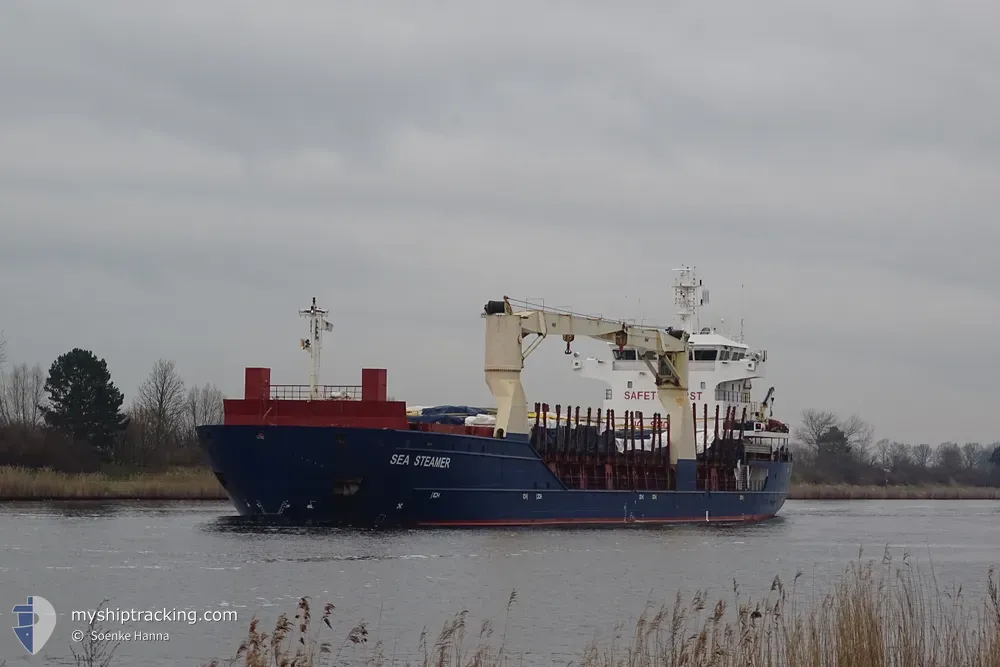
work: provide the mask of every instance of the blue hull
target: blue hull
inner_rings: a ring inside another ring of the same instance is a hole
[[[660,491],[567,489],[551,471],[525,437],[497,439],[465,435],[384,429],[281,426],[203,426],[198,429],[199,439],[218,477],[241,516],[280,515],[284,518],[365,527],[573,525],[605,525],[756,521],[772,517],[781,509],[789,490],[792,462],[780,461],[751,461],[753,466],[767,472],[761,491],[695,491],[693,461],[677,471],[677,490]]]

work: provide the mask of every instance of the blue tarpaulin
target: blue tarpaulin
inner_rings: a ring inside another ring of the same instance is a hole
[[[408,416],[407,419],[409,423],[431,423],[442,424],[465,425],[466,415],[442,414],[423,414],[418,416]]]
[[[487,409],[467,406],[443,405],[442,406],[426,407],[421,410],[421,416],[451,414],[452,415],[474,416],[485,413]]]

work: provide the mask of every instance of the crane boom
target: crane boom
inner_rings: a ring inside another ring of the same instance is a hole
[[[688,331],[635,325],[608,319],[551,309],[529,307],[515,311],[507,296],[501,301],[490,301],[485,305],[483,316],[486,320],[486,343],[485,368],[486,382],[498,404],[494,435],[529,433],[526,401],[521,380],[524,361],[549,333],[561,334],[568,346],[578,335],[654,353],[652,359],[645,359],[655,379],[658,398],[672,424],[670,456],[673,464],[680,460],[694,460],[696,456],[693,435],[693,420],[688,393]],[[525,349],[521,344],[527,334],[535,334],[536,338]]]

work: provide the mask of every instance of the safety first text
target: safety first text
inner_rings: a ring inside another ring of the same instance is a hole
[[[658,394],[654,391],[624,391],[624,398],[627,400],[644,400],[649,401],[656,400]],[[702,391],[693,391],[689,393],[689,401],[701,400],[702,395]]]

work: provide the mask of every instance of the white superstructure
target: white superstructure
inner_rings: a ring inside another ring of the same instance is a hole
[[[696,278],[694,269],[685,266],[674,270],[679,274],[674,285],[679,329],[692,332],[689,340],[688,383],[690,402],[699,405],[695,420],[697,452],[701,452],[715,437],[717,405],[719,430],[728,412],[739,422],[746,410],[745,435],[762,444],[771,440],[778,446],[788,443],[787,426],[771,418],[774,395],[774,387],[761,391],[752,381],[764,379],[768,355],[766,350],[752,348],[743,342],[742,332],[735,337],[710,326],[701,326],[698,309],[708,303],[708,292]],[[626,346],[623,350],[609,344],[607,358],[581,357],[574,353],[573,370],[585,377],[601,380],[608,385],[602,408],[613,410],[618,424],[623,426],[626,413],[633,410],[647,416],[662,410],[648,362],[650,353]],[[707,423],[704,417],[707,404]]]

